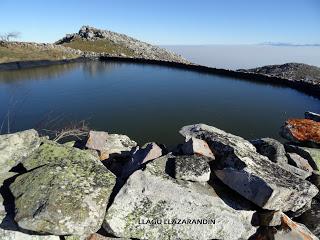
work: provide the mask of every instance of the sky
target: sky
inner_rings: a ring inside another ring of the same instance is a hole
[[[53,42],[61,38],[67,33],[73,33],[78,31],[83,24],[126,34],[144,41],[160,45],[194,45],[217,44],[252,44],[268,42],[279,42],[301,44],[309,44],[320,43],[320,0],[164,0],[160,1],[154,0],[14,0],[0,0],[0,34],[15,31],[21,32],[20,41]]]

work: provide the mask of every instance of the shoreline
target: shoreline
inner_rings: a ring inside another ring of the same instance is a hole
[[[227,76],[241,79],[242,80],[246,80],[252,82],[268,83],[274,84],[278,86],[284,86],[289,87],[313,96],[320,99],[320,84],[312,84],[308,82],[301,81],[285,78],[275,77],[257,73],[244,72],[232,70],[216,68],[190,63],[185,63],[170,61],[158,60],[142,58],[108,56],[92,57],[85,56],[77,58],[60,60],[42,60],[24,61],[20,61],[4,63],[0,63],[0,72],[3,71],[25,69],[29,68],[46,66],[69,63],[77,62],[92,61],[117,61],[133,63],[138,63],[159,65],[184,69],[205,73],[209,73],[223,76]]]

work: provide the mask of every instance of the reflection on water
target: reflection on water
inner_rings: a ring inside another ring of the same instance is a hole
[[[51,78],[56,78],[66,73],[75,69],[81,69],[87,74],[93,76],[97,74],[102,72],[111,71],[115,68],[120,66],[124,63],[118,62],[111,62],[87,61],[82,62],[77,62],[65,64],[59,64],[40,67],[28,68],[17,70],[9,70],[0,72],[0,82],[5,83],[11,83],[15,81],[24,80],[39,80]]]
[[[60,64],[48,66],[31,68],[28,68],[17,70],[0,71],[0,82],[5,83],[11,83],[15,81],[24,80],[39,80],[51,78],[55,78],[60,76],[67,72],[68,72],[82,65],[79,63],[71,63],[67,64]]]
[[[141,143],[155,141],[171,144],[182,140],[177,131],[184,125],[201,122],[209,124],[239,135],[249,139],[259,137],[273,137],[279,139],[278,129],[288,117],[302,117],[306,110],[320,112],[319,100],[305,94],[289,88],[240,80],[233,78],[162,66],[119,62],[88,62],[75,63],[28,69],[0,72],[0,124],[10,112],[10,130],[14,131],[31,128],[40,125],[45,126],[48,122],[53,123],[58,127],[73,121],[86,120],[95,129],[126,134]]]

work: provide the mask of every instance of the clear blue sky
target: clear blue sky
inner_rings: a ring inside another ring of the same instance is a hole
[[[77,32],[82,25],[91,25],[97,27],[127,34],[142,40],[157,44],[244,44],[268,42],[286,42],[303,44],[308,43],[320,43],[320,0],[165,0],[159,1],[153,0],[16,0],[0,0],[0,33],[11,31],[21,31],[21,41],[53,42],[68,33]]]

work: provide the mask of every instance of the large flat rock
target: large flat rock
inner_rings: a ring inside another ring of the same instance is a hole
[[[28,130],[11,134],[0,135],[0,174],[7,172],[13,167],[19,163],[22,159],[26,157],[32,152],[39,147],[41,141],[38,134],[34,129]]]
[[[173,156],[163,156],[152,161],[147,164],[145,170],[138,170],[131,175],[114,200],[107,212],[103,226],[108,232],[120,237],[143,239],[224,239],[246,239],[254,233],[256,229],[251,224],[251,222],[254,211],[246,210],[237,210],[220,198],[213,188],[206,183],[193,182],[175,179],[168,174],[167,171],[172,171],[171,167],[175,160]],[[206,223],[200,224],[201,221],[206,221]]]
[[[270,210],[292,211],[294,212],[310,204],[313,197],[318,194],[318,189],[311,183],[298,177],[272,162],[268,158],[257,153],[255,147],[249,142],[241,137],[230,134],[214,127],[203,124],[196,124],[183,127],[180,132],[184,136],[195,137],[206,141],[215,153],[217,158],[218,163],[216,168],[215,173],[224,183],[237,192],[260,207]]]
[[[41,233],[47,233],[57,235],[66,235],[70,234],[83,235],[96,232],[101,226],[111,192],[115,184],[115,176],[104,167],[100,160],[88,152],[81,150],[50,142],[47,142],[40,146],[36,151],[23,161],[23,164],[29,171],[17,177],[14,182],[10,185],[10,189],[15,199],[15,203],[16,213],[15,220],[21,228]]]

